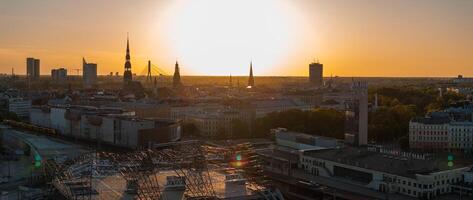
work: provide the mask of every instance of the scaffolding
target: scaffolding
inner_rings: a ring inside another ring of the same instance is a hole
[[[281,199],[282,195],[278,198],[267,195],[269,190],[273,190],[269,181],[263,172],[262,163],[251,144],[241,144],[225,148],[214,147],[204,144],[200,141],[171,143],[150,149],[140,150],[126,153],[90,152],[63,162],[58,162],[52,159],[45,162],[44,169],[51,195],[58,193],[67,199],[79,200],[84,199],[137,199],[141,200],[156,199],[167,199],[163,192],[163,184],[159,177],[160,172],[172,171],[175,176],[185,181],[184,199],[218,199],[214,189],[210,172],[210,168],[229,168],[240,171],[252,186],[256,192],[261,191],[261,199]],[[240,166],[229,166],[234,155],[241,155],[244,159],[245,164]]]

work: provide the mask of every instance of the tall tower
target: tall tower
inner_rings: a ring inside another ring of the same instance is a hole
[[[40,76],[40,61],[39,59],[31,58],[27,58],[26,65],[27,63],[27,76],[28,80],[38,80]]]
[[[83,81],[84,87],[89,88],[96,84],[97,78],[97,64],[95,63],[87,63],[84,57],[83,59],[83,70],[82,68],[83,76]]]
[[[149,82],[153,81],[152,80],[151,69],[151,62],[152,61],[148,60],[148,64],[147,71],[148,69],[147,76],[146,80]]]
[[[319,63],[318,59],[317,62],[312,62],[314,63],[309,64],[309,81],[312,86],[318,87],[322,87],[323,85],[323,64]]]
[[[345,115],[345,137],[346,141],[351,141],[348,143],[352,143],[359,146],[364,146],[368,144],[368,84],[363,81],[353,81],[351,89],[352,95],[351,101],[347,105]],[[347,139],[347,137],[352,139]]]
[[[181,86],[180,74],[179,65],[177,61],[176,61],[175,65],[175,69],[173,79],[173,87],[176,88],[177,88]]]
[[[248,83],[248,87],[252,87],[250,88],[254,87],[254,79],[253,75],[252,62],[250,62],[250,71]]]
[[[132,76],[131,67],[130,56],[129,43],[129,39],[127,35],[127,40],[126,57],[126,61],[124,67],[125,68],[124,75],[124,83],[127,84],[132,81]]]

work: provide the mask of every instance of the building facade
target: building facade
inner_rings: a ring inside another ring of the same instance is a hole
[[[67,79],[67,69],[63,68],[60,68],[56,69],[52,69],[51,72],[51,78],[53,82],[60,83],[64,83]]]
[[[181,122],[177,120],[141,118],[135,116],[133,112],[117,109],[100,109],[95,107],[85,106],[47,106],[32,108],[30,112],[30,123],[42,127],[53,128],[62,136],[87,140],[95,142],[134,149],[144,147],[148,147],[154,143],[170,142],[179,140],[181,137]]]
[[[97,64],[93,63],[87,63],[84,57],[83,60],[83,85],[88,88],[91,87],[96,84],[97,80]]]
[[[409,144],[412,149],[458,151],[469,153],[473,152],[473,122],[469,121],[453,121],[446,117],[441,118],[439,117],[426,117],[424,118],[420,118],[412,119],[409,124]]]
[[[31,107],[31,100],[24,99],[20,97],[16,97],[18,98],[9,98],[8,101],[8,111],[11,112],[15,113],[18,117],[27,118],[29,115],[29,110]]]
[[[40,61],[39,59],[31,58],[31,57],[26,59],[27,71],[27,75],[26,73],[28,79],[31,80],[39,80],[40,74]]]
[[[314,62],[310,64],[309,65],[309,81],[312,86],[318,87],[322,87],[323,85],[323,64],[322,64],[318,62]]]

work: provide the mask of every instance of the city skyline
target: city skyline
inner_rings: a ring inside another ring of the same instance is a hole
[[[336,75],[343,76],[426,76],[433,77],[464,75],[473,77],[473,64],[471,60],[473,41],[473,15],[469,12],[473,7],[473,2],[465,0],[449,2],[439,0],[397,1],[329,1],[288,0],[268,1],[229,1],[222,3],[215,0],[207,0],[199,2],[171,1],[140,1],[130,6],[126,1],[83,1],[79,2],[50,0],[38,2],[22,0],[2,3],[0,7],[0,25],[7,28],[0,36],[0,73],[10,73],[13,66],[16,74],[26,74],[25,57],[34,57],[41,60],[41,75],[50,74],[51,69],[64,66],[71,71],[81,66],[81,58],[85,57],[98,64],[97,73],[103,75],[113,72],[123,73],[123,52],[126,33],[130,33],[130,47],[133,52],[133,73],[140,75],[149,60],[165,70],[169,75],[173,73],[175,60],[179,61],[182,75],[198,75],[243,76],[248,75],[248,63],[253,60],[255,76],[308,76],[308,64],[318,58],[324,65],[324,76]]]

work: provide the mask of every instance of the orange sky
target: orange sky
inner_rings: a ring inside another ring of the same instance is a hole
[[[97,62],[100,75],[118,71],[122,75],[125,55],[126,35],[129,31],[133,73],[142,73],[148,59],[171,74],[175,60],[179,60],[183,75],[247,75],[249,62],[253,61],[255,75],[288,75],[307,76],[309,62],[317,58],[324,64],[324,75],[355,76],[455,76],[459,74],[473,77],[473,0],[396,0],[218,0],[103,0],[99,1],[93,0],[16,0],[0,2],[0,73],[9,73],[14,66],[16,74],[25,74],[25,59],[29,56],[41,59],[41,74],[50,74],[51,68],[62,67],[69,69],[69,74],[76,74],[75,69],[80,69],[83,55],[90,62]]]

